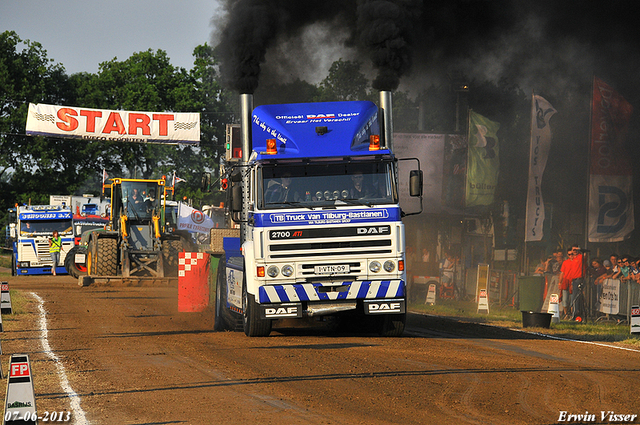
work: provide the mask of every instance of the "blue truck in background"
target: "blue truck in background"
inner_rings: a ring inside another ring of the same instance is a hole
[[[56,274],[63,274],[67,272],[64,266],[65,257],[74,245],[74,239],[72,223],[72,213],[69,205],[24,205],[16,207],[16,218],[15,225],[11,231],[12,249],[12,275],[52,274],[53,263],[49,251],[49,239],[53,236],[53,231],[57,230],[62,240],[62,246],[60,254],[60,264],[57,265]]]

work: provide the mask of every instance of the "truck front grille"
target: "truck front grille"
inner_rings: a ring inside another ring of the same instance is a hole
[[[334,257],[338,256],[353,255],[387,254],[392,252],[392,241],[389,239],[368,239],[366,240],[339,240],[319,242],[292,243],[284,244],[273,244],[269,245],[269,258],[274,259],[299,258],[309,257],[328,256]]]
[[[48,243],[37,243],[36,246],[36,252],[38,261],[42,263],[43,262],[51,262],[51,256],[49,251],[49,247]]]

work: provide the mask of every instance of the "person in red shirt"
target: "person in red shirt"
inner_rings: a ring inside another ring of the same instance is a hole
[[[567,250],[567,259],[562,264],[560,275],[560,291],[561,289],[560,299],[562,303],[564,315],[565,319],[570,318],[571,314],[571,304],[577,294],[577,287],[581,282],[583,275],[582,253],[578,246],[573,246]]]

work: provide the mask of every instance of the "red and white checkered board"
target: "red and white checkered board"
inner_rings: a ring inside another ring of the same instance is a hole
[[[179,254],[178,271],[178,276],[184,276],[193,270],[197,268],[198,262],[202,262],[204,259],[204,254],[201,252],[183,252]]]

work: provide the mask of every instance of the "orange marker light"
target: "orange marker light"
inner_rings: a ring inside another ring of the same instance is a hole
[[[369,151],[373,151],[380,150],[380,136],[378,135],[370,135],[370,138]]]
[[[399,260],[398,263],[398,270],[400,271],[404,271],[404,260]]]
[[[274,155],[278,153],[277,152],[276,139],[267,139],[266,142],[266,147],[267,149],[266,154],[270,155]]]
[[[265,277],[265,270],[264,266],[258,266],[257,269],[257,276],[260,277]]]

